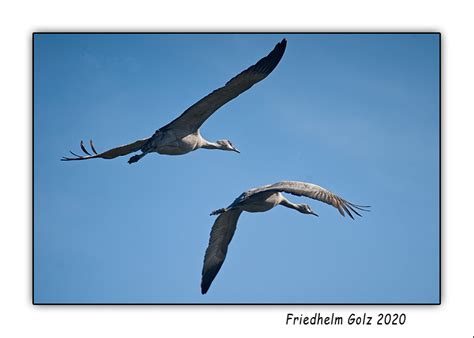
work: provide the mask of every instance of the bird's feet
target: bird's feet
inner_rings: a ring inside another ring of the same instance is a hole
[[[130,164],[137,162],[139,161],[137,160],[140,160],[142,156],[138,155],[134,155],[136,156],[132,156],[128,161],[129,165]]]

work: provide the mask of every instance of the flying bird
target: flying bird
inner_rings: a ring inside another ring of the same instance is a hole
[[[361,216],[358,211],[368,211],[369,206],[362,206],[351,203],[323,188],[315,184],[293,181],[284,181],[273,184],[255,188],[241,194],[232,204],[227,207],[213,211],[210,215],[219,215],[215,221],[211,231],[209,243],[205,253],[201,284],[201,293],[205,295],[225,260],[229,244],[231,241],[235,232],[238,219],[240,215],[243,211],[252,212],[265,212],[279,205],[294,209],[304,214],[308,214],[318,216],[308,204],[295,204],[286,199],[282,193],[287,193],[298,196],[305,196],[325,203],[337,208],[341,215],[345,216],[346,213],[354,220],[353,214]]]
[[[264,79],[275,69],[284,54],[287,42],[283,38],[268,55],[230,80],[222,87],[217,89],[197,102],[186,110],[178,117],[170,123],[159,129],[149,138],[143,139],[99,153],[98,154],[91,139],[90,144],[92,155],[86,148],[81,140],[80,147],[85,154],[81,156],[71,152],[74,157],[64,157],[60,160],[67,161],[96,159],[94,158],[110,159],[140,151],[140,153],[130,158],[127,163],[135,163],[147,154],[153,152],[169,155],[182,155],[200,148],[211,149],[217,149],[241,153],[229,140],[225,139],[211,142],[202,137],[200,133],[200,128],[207,119],[222,106],[250,88],[255,84]]]

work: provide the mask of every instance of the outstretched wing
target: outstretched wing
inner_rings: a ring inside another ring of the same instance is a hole
[[[346,212],[352,219],[353,217],[351,211],[357,215],[361,216],[357,210],[362,211],[368,211],[369,206],[365,206],[357,205],[347,201],[324,188],[320,187],[320,186],[309,183],[294,181],[283,181],[274,184],[261,187],[249,191],[250,195],[258,194],[258,193],[270,191],[283,192],[299,196],[305,196],[325,203],[331,205],[339,210],[340,214],[344,217]]]
[[[176,130],[183,131],[184,135],[195,131],[200,128],[203,123],[217,110],[222,106],[253,86],[253,85],[267,77],[273,70],[277,66],[283,55],[286,47],[286,39],[282,39],[268,55],[260,60],[254,65],[250,67],[233,78],[222,87],[214,91],[190,107],[174,120],[159,130],[163,130],[174,128]]]
[[[216,220],[212,228],[208,247],[205,254],[203,270],[202,271],[201,290],[202,294],[205,294],[219,271],[225,259],[229,244],[235,232],[238,219],[242,211],[238,209],[232,209],[219,215]]]
[[[82,150],[86,155],[86,156],[77,155],[71,151],[69,152],[76,157],[64,157],[61,159],[62,161],[83,160],[93,159],[96,158],[111,159],[131,153],[140,150],[141,148],[149,139],[138,140],[129,144],[128,144],[114,148],[101,153],[97,153],[93,144],[92,140],[90,140],[90,146],[92,151],[94,154],[93,156],[85,147],[83,141],[80,142],[80,146]]]

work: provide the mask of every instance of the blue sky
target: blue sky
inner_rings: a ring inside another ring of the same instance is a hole
[[[439,134],[438,35],[295,35],[291,34],[245,35],[38,35],[34,38],[34,215],[35,301],[46,303],[104,303],[431,303],[439,301]],[[193,104],[268,53],[285,36],[289,44],[281,62],[269,77],[217,111],[200,130],[208,140],[230,139],[242,153],[201,150],[182,156],[149,155],[133,166],[127,163],[128,157],[77,162],[59,162],[68,150],[79,151],[79,141],[93,139],[98,152],[148,136]],[[199,293],[203,258],[214,219],[208,212],[229,205],[240,193],[250,188],[282,180],[300,180],[320,185],[355,203],[372,205],[371,212],[354,221],[340,216],[337,210],[319,202],[288,195],[291,201],[309,203],[321,217],[315,218],[280,206],[262,214],[243,214],[223,266],[206,296]]]

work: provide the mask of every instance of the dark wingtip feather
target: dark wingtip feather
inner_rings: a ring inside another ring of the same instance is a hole
[[[219,271],[222,264],[219,264],[221,265],[211,267],[210,269],[205,269],[207,270],[203,271],[201,283],[201,292],[203,295],[206,294],[210,287],[213,281],[217,275]]]
[[[69,151],[71,154],[79,158],[83,157],[79,155],[78,155],[71,151]]]
[[[346,206],[357,215],[360,217],[362,217],[362,215],[358,213],[355,209],[356,208],[354,208],[349,204]]]
[[[260,81],[270,74],[276,67],[279,63],[285,51],[286,47],[286,39],[283,39],[281,42],[277,43],[272,51],[266,56],[260,59],[259,61],[228,81],[225,85],[228,85],[238,78],[243,74],[251,72],[263,75],[262,78],[255,82]]]
[[[94,153],[94,154],[98,155],[98,154],[93,144],[92,140],[90,140],[90,144],[91,148]]]
[[[87,151],[87,150],[84,145],[83,141],[81,139],[80,146],[81,148],[84,153],[90,156],[92,155]]]
[[[365,206],[359,205],[346,201],[344,202],[352,207],[362,211],[370,212],[370,210],[366,209],[372,207],[370,206]]]
[[[350,204],[350,205],[360,210],[367,211],[371,211],[369,210],[367,209],[372,207],[370,206],[365,206],[355,205],[351,203]]]
[[[279,63],[285,51],[286,47],[286,39],[283,39],[281,42],[277,43],[273,50],[265,57],[263,58],[253,66],[249,68],[256,72],[262,73],[267,75],[271,73],[276,67]]]
[[[342,216],[346,216],[345,215],[343,208],[341,207],[341,203],[338,203],[334,205]]]
[[[356,210],[367,212],[371,211],[366,209],[367,208],[371,206],[362,206],[354,204],[345,200],[342,200],[343,203],[341,203],[345,211],[350,215],[352,219],[354,219],[351,214],[350,211],[354,212],[357,216],[362,217],[362,215]]]
[[[353,219],[354,219],[354,218],[351,213],[349,209],[348,208],[345,203],[341,203],[341,205],[347,214]]]

